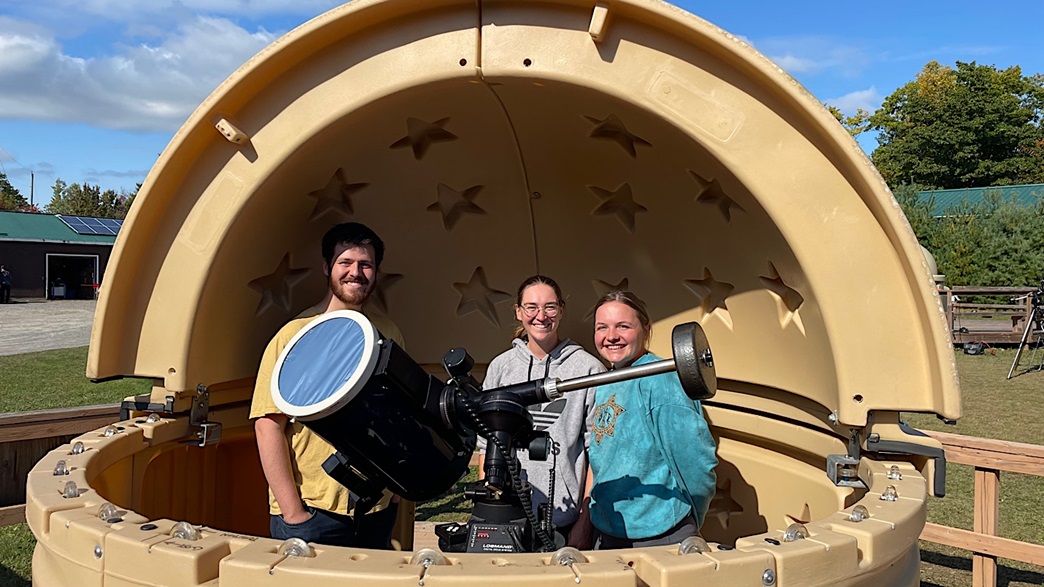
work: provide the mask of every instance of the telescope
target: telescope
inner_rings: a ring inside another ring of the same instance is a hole
[[[1034,365],[1037,352],[1041,345],[1041,337],[1039,333],[1044,332],[1044,275],[1042,275],[1038,287],[1027,295],[1016,298],[1012,301],[1030,298],[1031,310],[1026,322],[1025,328],[1007,377],[1008,381],[1012,378],[1020,360],[1023,351],[1035,331],[1039,334],[1029,363]],[[1044,370],[1044,362],[1038,364],[1036,370]]]
[[[348,309],[322,314],[297,333],[283,349],[273,371],[271,393],[278,408],[325,439],[336,451],[323,465],[323,470],[352,492],[357,516],[367,512],[387,490],[415,502],[434,500],[451,489],[467,473],[478,435],[488,440],[483,479],[464,490],[475,506],[468,524],[447,524],[436,527],[441,550],[449,552],[516,552],[549,551],[564,545],[564,537],[554,532],[549,508],[537,516],[530,503],[531,488],[523,479],[515,450],[526,448],[532,460],[545,460],[552,449],[547,433],[535,431],[528,406],[556,400],[569,392],[627,380],[674,372],[687,396],[696,401],[711,398],[717,389],[713,358],[703,329],[695,322],[677,325],[672,332],[673,358],[571,379],[545,378],[483,391],[471,373],[475,362],[463,347],[449,350],[441,361],[449,379],[445,381],[427,373],[395,342],[382,336],[363,314]],[[546,509],[554,500],[549,493]]]

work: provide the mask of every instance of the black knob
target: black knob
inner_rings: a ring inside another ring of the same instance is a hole
[[[451,377],[456,378],[468,375],[471,371],[474,365],[474,360],[467,352],[464,348],[454,348],[447,352],[443,357],[442,362],[444,367]]]

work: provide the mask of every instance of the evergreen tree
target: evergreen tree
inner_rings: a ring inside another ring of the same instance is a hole
[[[0,172],[0,210],[22,210],[29,207],[29,203],[21,193],[9,181],[5,173]]]
[[[1035,206],[1025,206],[1004,198],[998,193],[988,193],[984,201],[974,204],[965,203],[946,209],[940,217],[932,217],[934,202],[919,200],[916,186],[902,186],[895,191],[895,196],[906,214],[920,243],[932,253],[941,272],[946,276],[948,285],[999,286],[1037,286],[1044,270],[1044,198]]]
[[[110,189],[103,192],[99,186],[87,184],[81,185],[77,183],[67,184],[58,177],[52,189],[53,193],[51,201],[46,208],[47,212],[53,214],[107,218],[122,218],[127,213],[121,195]]]

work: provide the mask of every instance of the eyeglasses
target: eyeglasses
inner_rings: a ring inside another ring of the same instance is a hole
[[[542,306],[535,304],[526,304],[519,306],[526,317],[531,318],[537,316],[541,309],[548,318],[554,318],[561,312],[561,306],[556,303],[549,303]]]

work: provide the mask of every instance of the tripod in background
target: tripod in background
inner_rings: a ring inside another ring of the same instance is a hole
[[[1030,294],[1032,308],[1026,323],[1025,329],[1008,375],[1007,379],[1011,379],[1020,359],[1021,355],[1033,332],[1037,332],[1037,339],[1033,346],[1033,352],[1031,356],[1030,365],[1034,364],[1036,360],[1036,355],[1041,345],[1041,339],[1044,332],[1044,288],[1044,277],[1042,277],[1041,282],[1037,289]],[[1044,370],[1044,358],[1041,363],[1037,365],[1036,370]]]

